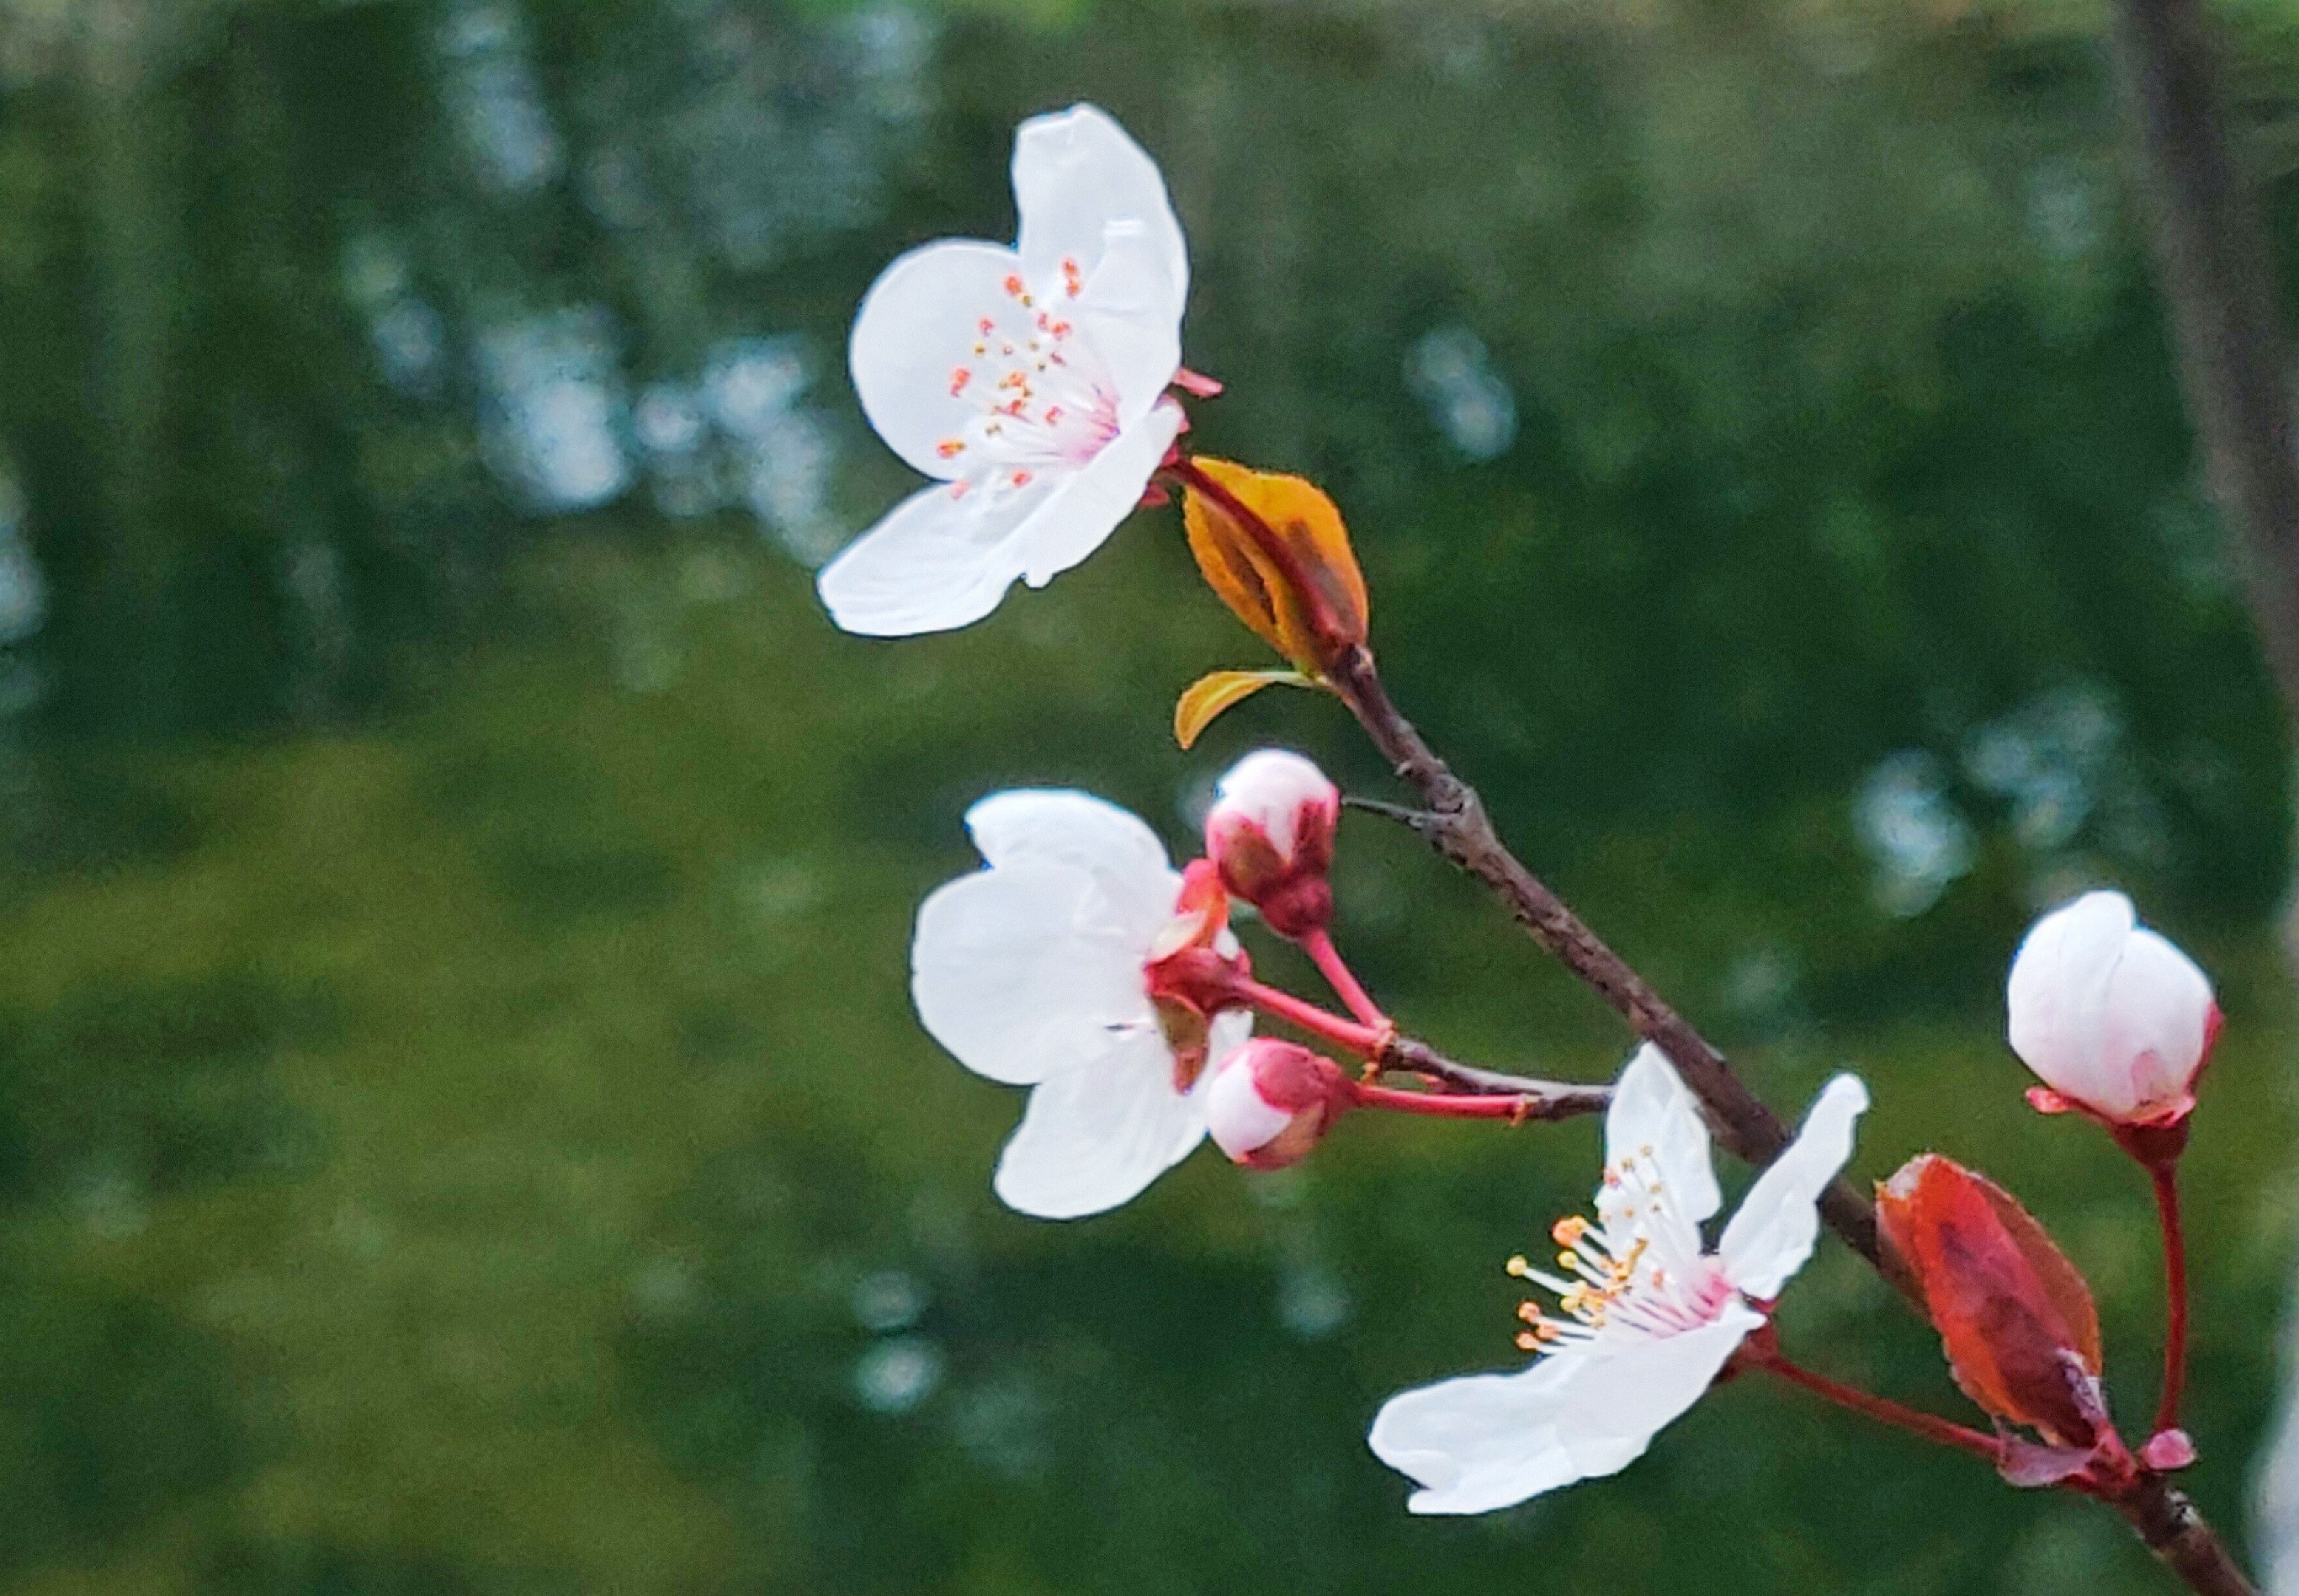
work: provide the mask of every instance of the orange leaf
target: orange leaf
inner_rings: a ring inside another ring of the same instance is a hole
[[[1301,477],[1261,472],[1216,459],[1195,456],[1190,463],[1211,483],[1215,492],[1192,483],[1185,492],[1184,517],[1191,548],[1207,581],[1239,618],[1306,674],[1315,676],[1348,646],[1365,641],[1368,594],[1339,512],[1325,494]]]
[[[1266,687],[1274,684],[1308,686],[1313,684],[1294,670],[1224,670],[1209,673],[1184,690],[1176,703],[1174,732],[1183,749],[1189,749],[1207,728],[1221,714]]]
[[[2083,1278],[2017,1201],[1983,1178],[1945,1157],[1927,1154],[1912,1161],[1878,1190],[1879,1228],[1913,1269],[1956,1382],[1975,1402],[1999,1419],[2030,1426],[2056,1446],[2090,1446],[2106,1421],[2095,1393],[2102,1357],[2096,1311]]]

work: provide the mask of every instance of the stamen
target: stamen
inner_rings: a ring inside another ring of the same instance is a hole
[[[1534,1299],[1520,1302],[1516,1316],[1526,1327],[1516,1336],[1517,1345],[1529,1352],[1553,1352],[1608,1329],[1649,1336],[1672,1336],[1710,1322],[1733,1293],[1713,1269],[1704,1275],[1697,1231],[1655,1199],[1661,1185],[1646,1153],[1609,1166],[1604,1175],[1600,1223],[1578,1215],[1560,1219],[1550,1229],[1557,1273],[1548,1273],[1520,1254],[1507,1261],[1508,1274],[1531,1281],[1555,1297],[1558,1317],[1553,1317]]]

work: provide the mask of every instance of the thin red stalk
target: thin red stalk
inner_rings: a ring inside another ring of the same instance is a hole
[[[1328,933],[1321,927],[1300,939],[1299,943],[1333,990],[1356,1018],[1365,1025],[1379,1028],[1390,1025],[1390,1020],[1363,988],[1334,947]]]
[[[2162,1385],[2154,1426],[2156,1432],[2178,1428],[2187,1372],[2189,1317],[2186,1248],[2179,1203],[2176,1162],[2166,1161],[2148,1166],[2158,1209],[2162,1239],[2167,1302],[2167,1316]]]
[[[1394,1033],[1394,1027],[1379,1028],[1356,1023],[1282,991],[1241,977],[1230,983],[1227,989],[1258,1012],[1292,1025],[1365,1062],[1378,1061]]]
[[[1438,1117],[1465,1119],[1495,1119],[1518,1121],[1527,1117],[1533,1105],[1529,1097],[1481,1095],[1459,1095],[1402,1090],[1358,1082],[1349,1083],[1349,1097],[1356,1105]]]
[[[1994,1438],[1970,1428],[1839,1383],[1797,1364],[1774,1348],[1760,1347],[1751,1342],[1747,1361],[1839,1407],[1996,1464],[2001,1458],[2001,1447]]]
[[[1230,978],[1222,984],[1222,996],[1291,1025],[1382,1071],[1414,1074],[1453,1087],[1460,1096],[1482,1097],[1506,1104],[1503,1112],[1526,1120],[1557,1121],[1604,1111],[1611,1100],[1609,1086],[1548,1080],[1485,1070],[1453,1060],[1421,1041],[1399,1035],[1387,1021],[1376,1027],[1361,1025],[1249,978]]]

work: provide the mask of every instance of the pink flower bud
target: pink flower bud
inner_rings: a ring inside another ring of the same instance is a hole
[[[2182,1121],[2194,1106],[2193,1087],[2207,1059],[2221,1020],[2208,978],[2184,953],[2159,934],[2138,925],[2130,899],[2117,892],[2096,890],[2044,916],[2029,931],[2012,965],[2006,991],[2009,1045],[2045,1085],[2029,1092],[2029,1101],[2045,1112],[2080,1110],[2114,1127],[2169,1126]]]
[[[1348,1103],[1348,1080],[1337,1065],[1304,1047],[1281,1039],[1260,1038],[1244,1044],[1220,1065],[1208,1091],[1207,1112],[1210,1137],[1233,1162],[1263,1171],[1288,1167],[1308,1154]]]
[[[1323,930],[1332,916],[1332,895],[1328,880],[1340,806],[1339,790],[1311,761],[1293,753],[1262,749],[1243,758],[1219,781],[1216,800],[1205,823],[1207,848],[1230,893],[1255,906],[1273,930],[1294,940]]]

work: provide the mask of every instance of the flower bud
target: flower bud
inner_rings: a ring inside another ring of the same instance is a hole
[[[2194,1106],[2193,1087],[2207,1059],[2221,1020],[2208,978],[2184,953],[2159,934],[2138,925],[2129,899],[2119,892],[2096,890],[2044,916],[2029,931],[2013,963],[2006,989],[2009,1045],[2045,1086],[2028,1094],[2037,1108],[2048,1113],[2076,1108],[2113,1126],[2167,1126],[2183,1120]]]
[[[1260,1037],[1238,1048],[1221,1063],[1208,1091],[1207,1108],[1209,1132],[1218,1146],[1234,1162],[1253,1170],[1272,1170],[1288,1167],[1308,1154],[1348,1103],[1348,1079],[1333,1063],[1294,1043]]]
[[[1310,760],[1291,752],[1265,749],[1248,756],[1220,779],[1216,801],[1206,819],[1206,848],[1229,892],[1256,906],[1274,930],[1295,940],[1324,927],[1332,916],[1332,895],[1328,880],[1340,806],[1339,790]]]
[[[2021,1484],[2044,1484],[2078,1471],[2114,1438],[2100,1385],[2103,1360],[2096,1310],[2084,1278],[2023,1208],[2004,1190],[1946,1157],[1926,1154],[1909,1162],[1878,1191],[1879,1228],[1914,1275],[1957,1384],[1977,1404],[1998,1420],[2026,1427],[2042,1437],[2045,1446],[2016,1449],[2007,1457],[2006,1472]]]

